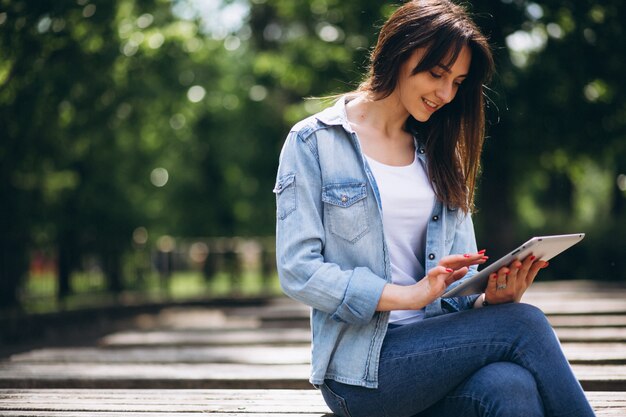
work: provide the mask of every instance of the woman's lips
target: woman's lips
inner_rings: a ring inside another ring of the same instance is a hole
[[[425,107],[428,111],[432,112],[436,111],[439,107],[437,104],[425,98],[422,98],[423,104],[424,102]]]

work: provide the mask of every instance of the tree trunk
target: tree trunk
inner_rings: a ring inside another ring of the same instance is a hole
[[[122,257],[120,251],[110,249],[105,253],[102,254],[103,266],[105,276],[106,274],[108,290],[117,294],[121,292],[123,288],[122,281],[122,267],[121,263]]]
[[[3,233],[0,237],[0,310],[4,310],[15,309],[19,307],[18,289],[21,278],[27,274],[28,270],[28,261],[26,253],[27,252],[26,245],[23,238]]]

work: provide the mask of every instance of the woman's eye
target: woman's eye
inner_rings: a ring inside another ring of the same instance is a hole
[[[431,71],[430,74],[433,78],[438,79],[442,77],[442,76],[436,73]]]

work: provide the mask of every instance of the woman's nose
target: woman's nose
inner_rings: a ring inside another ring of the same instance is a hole
[[[453,83],[445,83],[440,86],[436,91],[436,96],[443,102],[447,104],[448,103],[453,99],[456,92]]]

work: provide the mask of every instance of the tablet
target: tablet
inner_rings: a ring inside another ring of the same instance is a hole
[[[465,280],[460,284],[450,289],[443,294],[442,298],[456,297],[483,293],[487,285],[490,274],[505,266],[509,266],[516,259],[522,260],[531,254],[537,257],[537,259],[547,261],[584,239],[585,233],[575,233],[577,234],[557,235],[534,237],[518,247],[514,250],[483,269],[471,277]]]

